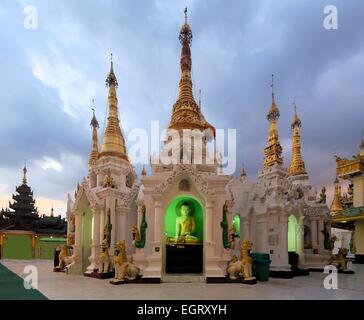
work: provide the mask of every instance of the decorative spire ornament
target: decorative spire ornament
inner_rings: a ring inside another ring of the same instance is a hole
[[[331,215],[334,215],[342,211],[343,209],[341,202],[341,190],[339,182],[338,177],[336,177],[335,182],[334,181],[335,185],[334,197],[331,205],[330,210]]]
[[[90,166],[96,163],[96,162],[99,158],[98,140],[97,129],[99,128],[99,124],[96,118],[95,113],[94,103],[94,99],[92,99],[92,106],[91,110],[93,111],[93,116],[91,120],[90,124],[92,128],[92,147],[91,152],[89,158],[89,164]]]
[[[180,65],[181,71],[181,75],[178,87],[178,96],[173,108],[172,114],[169,126],[168,128],[177,130],[188,129],[197,129],[203,131],[207,129],[211,129],[215,136],[215,128],[206,121],[200,110],[199,106],[196,102],[193,95],[191,75],[192,63],[190,46],[191,46],[193,36],[192,31],[187,21],[187,7],[184,11],[185,17],[185,22],[182,27],[179,34],[179,40],[182,46],[181,51]]]
[[[113,65],[113,58],[111,53],[111,62],[110,71],[108,76],[106,80],[106,84],[109,89],[108,98],[108,111],[107,124],[103,136],[101,148],[100,157],[111,156],[117,157],[129,161],[127,155],[125,144],[125,140],[121,131],[119,122],[118,107],[118,101],[116,91],[117,86],[118,88],[118,82],[114,72]]]
[[[267,114],[267,120],[269,121],[269,125],[268,140],[265,149],[265,158],[263,164],[264,167],[272,166],[277,164],[281,165],[283,163],[282,152],[282,148],[279,141],[278,130],[278,120],[280,115],[279,110],[275,103],[274,80],[274,76],[272,73],[272,82],[271,86],[272,90],[272,103],[270,108]]]
[[[23,177],[22,181],[23,185],[26,185],[27,183],[27,176],[26,178],[27,171],[26,164],[26,160],[24,160],[23,175]]]
[[[295,99],[295,97],[293,102],[294,108],[294,118],[292,122],[291,127],[293,133],[292,140],[292,157],[289,168],[289,174],[292,176],[306,174],[305,164],[302,158],[301,151],[300,133],[301,121],[298,117],[297,112],[297,108],[296,104]]]

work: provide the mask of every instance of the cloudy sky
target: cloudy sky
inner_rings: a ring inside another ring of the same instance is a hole
[[[271,73],[275,74],[276,100],[281,113],[279,128],[286,166],[290,159],[290,125],[293,115],[292,99],[295,95],[302,125],[303,156],[313,184],[320,188],[324,185],[330,189],[335,175],[334,154],[350,157],[358,151],[364,115],[364,41],[363,32],[364,2],[360,0],[247,0],[241,1],[195,0],[191,1],[177,0],[100,1],[72,0],[55,1],[41,0],[2,0],[0,4],[0,108],[1,114],[0,137],[0,207],[6,205],[16,185],[21,184],[21,169],[26,158],[29,173],[28,180],[33,189],[41,213],[49,213],[53,202],[56,214],[64,213],[66,196],[87,173],[87,159],[91,144],[90,111],[91,98],[95,99],[96,114],[100,123],[100,135],[104,127],[107,96],[105,80],[109,67],[110,52],[114,54],[115,70],[119,83],[118,93],[121,122],[126,135],[134,128],[150,129],[150,120],[160,120],[162,130],[167,125],[177,92],[180,48],[178,34],[183,21],[183,9],[187,5],[189,9],[189,21],[194,35],[192,49],[194,90],[202,89],[202,106],[206,119],[218,128],[236,128],[238,141],[237,163],[244,163],[250,179],[254,181],[263,158],[268,126],[265,116],[270,104],[270,90]],[[327,4],[334,4],[338,11],[338,30],[328,30],[323,27],[324,9]],[[29,4],[38,11],[38,25],[36,29],[27,29]]]

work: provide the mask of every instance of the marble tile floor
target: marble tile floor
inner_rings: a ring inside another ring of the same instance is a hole
[[[355,275],[338,274],[338,290],[326,290],[323,285],[323,279],[328,275],[318,272],[311,272],[309,276],[296,277],[292,279],[274,279],[270,278],[268,282],[260,282],[256,285],[232,284],[178,283],[146,284],[128,284],[116,286],[110,284],[108,279],[102,280],[80,276],[52,272],[53,261],[45,260],[2,260],[1,263],[20,276],[24,276],[23,271],[25,266],[30,264],[38,267],[38,290],[50,299],[72,300],[77,299],[94,299],[98,300],[105,299],[111,300],[116,299],[123,299],[142,300],[146,299],[157,300],[171,299],[176,300],[182,300],[186,299],[197,300],[205,299],[210,300],[222,299],[241,300],[290,300],[294,299],[305,300],[324,300],[347,299],[353,300],[364,299],[364,265],[349,264],[349,268],[355,271]],[[0,288],[1,291],[7,288]]]

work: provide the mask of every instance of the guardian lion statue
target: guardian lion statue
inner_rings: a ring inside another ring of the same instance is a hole
[[[125,245],[125,241],[121,241],[116,245],[118,253],[115,257],[114,255],[114,260],[115,276],[111,283],[116,284],[125,282],[125,280],[133,280],[137,278],[139,276],[140,272],[140,268],[135,265],[134,265],[132,261],[128,262],[126,252]]]

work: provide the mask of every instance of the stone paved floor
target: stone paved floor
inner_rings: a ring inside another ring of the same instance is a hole
[[[364,265],[348,265],[351,269],[357,272],[353,275],[339,274],[337,290],[326,290],[323,286],[323,280],[327,275],[317,272],[311,272],[309,276],[297,277],[293,279],[271,279],[267,282],[259,282],[254,286],[239,284],[221,284],[187,283],[182,284],[174,283],[150,284],[131,284],[115,286],[110,284],[107,279],[103,280],[52,272],[52,261],[42,260],[23,261],[17,260],[2,260],[2,263],[14,272],[23,277],[24,266],[31,264],[38,267],[39,277],[39,290],[50,299],[64,299],[68,300],[77,299],[131,299],[135,300],[152,299],[160,300],[167,299],[189,299],[193,300],[204,299],[210,300],[219,299],[293,299],[311,299],[315,300],[326,299],[364,299]],[[0,288],[2,291],[7,288]]]

